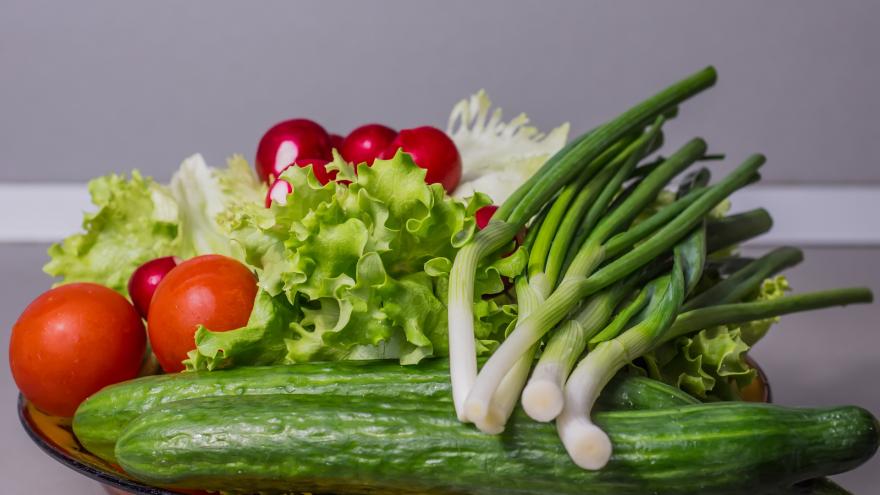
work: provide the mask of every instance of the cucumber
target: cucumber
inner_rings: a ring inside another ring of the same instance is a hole
[[[279,366],[240,368],[221,371],[186,373],[145,377],[109,386],[87,399],[78,409],[73,421],[73,429],[81,444],[92,453],[108,461],[115,461],[113,447],[123,429],[139,415],[161,404],[187,399],[217,396],[237,396],[294,393],[302,395],[312,394],[319,395],[405,398],[409,397],[451,400],[447,359],[424,360],[418,366],[404,366],[388,361],[346,361]],[[607,409],[644,409],[686,404],[697,400],[681,391],[651,379],[634,377],[615,379],[599,399],[599,405]]]
[[[878,444],[878,425],[871,414],[860,408],[798,409],[762,404],[740,403],[701,404],[654,410],[605,412],[595,415],[595,421],[608,432],[615,447],[611,462],[601,471],[580,470],[567,456],[552,424],[534,422],[518,410],[504,434],[490,437],[457,420],[447,401],[350,397],[269,395],[265,396],[203,398],[167,404],[143,415],[130,424],[116,444],[116,455],[121,466],[134,477],[150,484],[245,493],[298,491],[347,494],[412,493],[492,495],[510,494],[551,495],[609,495],[774,494],[798,481],[850,470],[872,456]]]

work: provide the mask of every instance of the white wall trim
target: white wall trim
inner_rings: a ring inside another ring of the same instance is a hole
[[[835,185],[831,186],[811,185],[758,185],[739,192],[732,199],[734,212],[762,206],[768,209],[774,218],[774,227],[771,232],[755,240],[752,244],[765,246],[785,244],[824,246],[880,246],[880,186]],[[0,183],[0,242],[53,242],[79,230],[83,211],[92,209],[85,184],[33,183]]]

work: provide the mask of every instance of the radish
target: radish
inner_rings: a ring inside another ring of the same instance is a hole
[[[282,206],[287,204],[287,198],[293,191],[292,185],[288,182],[282,179],[276,179],[269,188],[265,200],[265,204],[266,208],[271,207],[272,203],[276,202]]]
[[[395,130],[380,124],[367,124],[353,130],[345,139],[339,151],[344,159],[349,162],[355,164],[366,163],[371,166],[373,162],[392,143],[397,135]]]
[[[324,160],[331,160],[331,147],[329,134],[318,124],[308,119],[294,119],[278,123],[267,131],[260,140],[257,150],[255,164],[258,175],[264,182],[271,183],[286,167],[299,160],[318,158]]]
[[[487,226],[491,218],[499,208],[495,205],[487,205],[477,210],[475,214],[475,218],[478,229],[482,230]]]
[[[452,193],[459,183],[462,175],[462,164],[460,155],[454,143],[442,130],[429,126],[424,126],[411,129],[402,130],[380,156],[385,159],[393,157],[399,148],[411,155],[414,161],[419,167],[427,169],[426,182],[431,183],[440,183],[448,193]]]
[[[330,145],[331,149],[341,150],[344,139],[341,135],[337,134],[329,134]]]
[[[294,165],[301,167],[305,167],[311,164],[314,175],[322,185],[334,180],[337,174],[336,170],[328,172],[326,169],[326,165],[330,162],[328,160],[313,158],[306,159],[302,159],[295,162]]]
[[[154,292],[159,284],[168,272],[170,272],[181,260],[176,257],[164,257],[154,259],[143,264],[134,271],[129,280],[128,285],[128,291],[133,304],[142,318],[146,318]]]

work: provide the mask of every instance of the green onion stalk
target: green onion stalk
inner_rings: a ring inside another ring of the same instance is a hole
[[[593,233],[584,243],[559,285],[537,312],[518,322],[514,330],[484,365],[467,399],[465,410],[467,418],[479,418],[485,415],[488,409],[488,401],[502,378],[521,355],[559,322],[581,301],[636,271],[671,248],[702,222],[706,214],[737,189],[747,184],[765,160],[762,155],[753,155],[723,180],[707,189],[677,216],[619,257],[611,261],[590,275],[584,275],[590,271],[584,252],[603,260],[603,247],[592,242]],[[620,211],[631,201],[627,199],[617,209],[605,218],[611,218],[598,236],[613,234],[621,225],[617,223],[618,218],[633,218],[638,212]],[[699,141],[693,141],[683,148],[689,152],[706,149]],[[652,191],[656,189],[655,181],[645,178],[646,190]],[[634,193],[632,204],[645,204],[644,200]],[[665,174],[662,165],[651,174]],[[602,225],[601,221],[596,230]]]
[[[672,271],[651,283],[653,289],[650,302],[645,309],[645,318],[615,338],[601,343],[581,361],[566,383],[563,410],[556,419],[557,430],[564,446],[572,459],[581,468],[594,470],[602,468],[610,458],[612,447],[610,440],[606,433],[591,421],[589,413],[598,395],[620,368],[649,350],[653,345],[671,325],[684,298],[685,286],[681,256],[677,252]]]
[[[706,257],[706,230],[704,224],[700,224],[674,248],[672,270],[648,284],[645,308],[632,317],[629,328],[618,335],[616,330],[609,333],[609,339],[598,344],[579,364],[566,383],[564,406],[556,421],[557,429],[564,446],[575,463],[585,469],[601,469],[610,458],[612,448],[609,437],[590,420],[590,412],[600,392],[621,368],[654,347],[670,329],[686,297],[696,286],[702,275]]]
[[[625,137],[639,131],[659,116],[666,114],[682,102],[713,85],[717,77],[714,68],[708,67],[674,84],[630,109],[614,119],[573,141],[548,160],[541,169],[514,192],[497,211],[485,229],[478,232],[461,248],[456,256],[450,276],[448,311],[450,370],[453,398],[458,418],[463,421],[467,420],[464,404],[475,383],[477,371],[473,315],[474,281],[477,267],[481,260],[511,241],[518,231],[542,209],[544,205],[565,186],[578,178],[595,176],[601,163],[596,160],[610,147]],[[521,355],[536,342],[532,342],[519,354]],[[498,381],[511,369],[509,365]]]
[[[873,302],[873,296],[870,290],[865,288],[843,288],[782,297],[777,299],[745,303],[735,303],[697,309],[678,314],[667,330],[651,333],[647,319],[614,339],[602,343],[581,362],[572,374],[565,386],[565,408],[557,419],[557,429],[565,447],[572,458],[578,465],[586,469],[600,469],[610,458],[612,447],[608,438],[589,418],[590,410],[597,395],[620,367],[661,345],[681,336],[715,326],[736,324],[781,316],[787,314],[847,305]],[[658,319],[653,330],[659,330],[665,322]]]
[[[567,253],[574,239],[585,236],[581,233],[591,231],[620,188],[624,180],[629,177],[641,158],[654,151],[661,135],[660,131],[665,119],[660,116],[649,131],[631,143],[617,158],[578,193],[577,198],[563,214],[559,214],[559,222],[543,224],[538,239],[549,239],[530,253],[529,273],[530,281],[542,287],[555,288]],[[587,339],[602,327],[619,301],[626,293],[626,286],[622,284],[590,301],[578,316],[563,323],[549,340],[522,396],[523,407],[529,416],[538,421],[551,421],[562,407],[555,406],[562,398],[562,385],[575,360],[583,351]],[[551,211],[560,203],[558,199]],[[596,257],[596,264],[602,260]]]

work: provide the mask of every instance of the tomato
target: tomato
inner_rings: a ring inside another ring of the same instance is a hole
[[[245,326],[249,318],[257,292],[256,279],[247,267],[233,259],[218,255],[203,255],[183,262],[169,272],[156,289],[148,317],[148,332],[152,349],[165,372],[176,372],[185,369],[182,363],[189,351],[195,348],[194,333],[200,324],[213,331],[227,331]]]
[[[366,163],[371,166],[373,161],[380,156],[396,138],[397,134],[395,130],[380,124],[367,124],[352,131],[345,139],[340,150],[342,157],[347,161],[356,165],[362,163]]]
[[[428,126],[402,130],[380,157],[385,158],[392,158],[399,148],[412,156],[413,160],[419,167],[427,169],[426,183],[440,183],[448,193],[452,193],[459,184],[462,173],[462,164],[460,155],[454,143],[442,130]]]
[[[319,124],[307,119],[293,119],[276,124],[265,133],[259,143],[256,155],[255,164],[258,175],[264,182],[271,183],[285,168],[298,160],[316,158],[327,160],[331,160],[331,147],[329,134]]]
[[[137,311],[123,296],[106,287],[89,283],[74,283],[57,287],[42,294],[27,307],[13,326],[9,353],[10,365],[14,379],[22,394],[38,408],[52,415],[71,416],[82,401],[105,386],[133,378],[138,374],[146,347],[146,338],[143,323]]]

